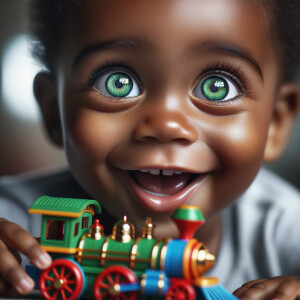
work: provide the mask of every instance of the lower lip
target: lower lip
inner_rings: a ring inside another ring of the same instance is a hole
[[[153,195],[149,193],[145,190],[140,187],[126,171],[123,171],[124,175],[130,187],[134,193],[143,205],[152,211],[163,213],[168,213],[172,212],[180,205],[184,204],[195,190],[200,185],[204,178],[206,174],[202,174],[197,176],[192,182],[179,192],[173,195],[161,196]]]

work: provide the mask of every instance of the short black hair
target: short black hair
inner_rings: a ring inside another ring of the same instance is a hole
[[[54,59],[57,55],[59,50],[62,29],[67,18],[68,10],[72,7],[79,7],[82,0],[32,0],[30,4],[31,33],[33,38],[32,41],[32,50],[33,56],[37,59],[51,72],[55,71]],[[284,81],[296,81],[299,72],[300,48],[300,0],[257,0],[265,6],[269,14],[272,29],[272,33],[278,42],[280,56],[281,78]]]

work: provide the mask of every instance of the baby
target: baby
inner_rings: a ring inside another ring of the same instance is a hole
[[[300,194],[280,179],[266,171],[259,172],[262,163],[276,160],[285,148],[296,117],[299,103],[299,92],[295,80],[298,71],[299,53],[299,1],[229,0],[102,0],[62,1],[45,0],[33,2],[32,18],[34,34],[39,42],[34,49],[35,54],[48,69],[35,76],[34,90],[49,135],[53,142],[64,147],[70,170],[76,181],[71,183],[79,190],[78,185],[91,197],[98,200],[105,210],[107,224],[113,217],[122,218],[124,211],[134,224],[142,224],[146,217],[152,217],[159,237],[176,236],[177,230],[168,218],[180,204],[198,205],[208,222],[195,235],[218,257],[218,263],[212,271],[229,290],[237,289],[243,282],[259,278],[267,278],[248,283],[236,291],[235,295],[242,299],[296,299],[300,292],[300,265],[298,258],[300,246],[297,223],[300,206]],[[33,284],[13,255],[20,250],[39,268],[46,268],[51,260],[31,235],[17,224],[1,219],[0,225],[0,293],[5,294],[14,290],[24,294],[32,290]],[[23,187],[31,184],[42,193],[40,186],[48,186],[49,193],[63,185],[58,179],[55,185],[46,178],[39,178],[39,186],[31,180],[22,183]],[[12,201],[9,197],[3,197],[3,207],[8,207]],[[292,275],[279,277],[274,275]]]

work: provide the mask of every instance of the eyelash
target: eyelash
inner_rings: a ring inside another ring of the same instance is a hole
[[[92,88],[96,83],[100,76],[104,75],[105,74],[109,71],[124,69],[130,75],[134,77],[134,78],[137,82],[140,88],[142,87],[141,82],[141,81],[136,74],[132,68],[125,63],[121,61],[106,61],[105,63],[101,64],[97,67],[96,67],[88,73],[88,77],[87,86],[88,88]]]
[[[246,75],[241,69],[242,68],[238,67],[225,63],[215,63],[208,66],[200,72],[200,74],[197,80],[202,79],[212,74],[217,74],[222,75],[230,79],[235,83],[242,93],[244,95],[248,95],[254,92],[250,90],[252,89],[252,83],[248,77]]]
[[[224,76],[233,81],[241,91],[243,95],[248,95],[254,92],[250,89],[252,89],[252,83],[250,80],[241,69],[240,67],[235,66],[225,63],[213,63],[205,68],[201,71],[197,81],[199,81],[199,78],[204,78],[212,74],[219,74]],[[88,74],[87,88],[92,88],[96,83],[100,76],[104,75],[106,73],[115,69],[118,70],[123,69],[130,73],[136,80],[142,91],[142,86],[141,81],[131,67],[122,61],[106,61],[105,63],[101,64],[93,69]]]

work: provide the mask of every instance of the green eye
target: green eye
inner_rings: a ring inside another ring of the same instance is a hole
[[[213,77],[206,78],[203,82],[201,86],[201,89],[204,96],[208,99],[214,101],[219,101],[223,99],[227,96],[229,88],[227,83],[223,78],[215,76],[211,76]]]
[[[216,76],[210,76],[201,80],[196,86],[193,91],[193,95],[201,99],[205,99],[211,101],[227,101],[235,98],[240,94],[234,83],[230,80],[224,77]]]
[[[141,91],[138,85],[132,77],[124,72],[109,71],[105,75],[100,76],[95,85],[95,88],[99,91],[104,95],[108,97],[124,98],[135,97],[139,95]]]
[[[132,80],[127,74],[123,73],[112,73],[106,80],[106,88],[107,90],[112,96],[117,97],[126,97],[131,91],[133,87],[133,83]]]

